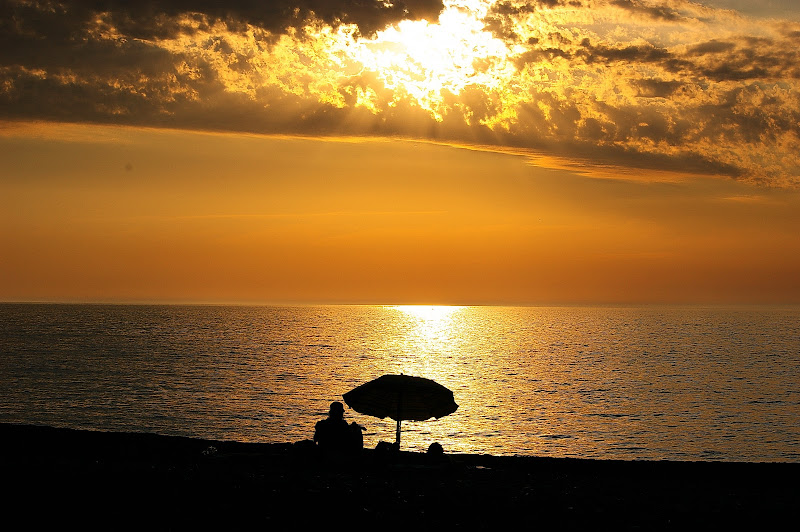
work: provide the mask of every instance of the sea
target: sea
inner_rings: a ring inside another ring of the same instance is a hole
[[[451,389],[459,408],[441,419],[402,422],[401,449],[422,452],[433,442],[440,442],[446,452],[630,460],[800,462],[800,307],[656,307],[308,306],[0,304],[0,422],[107,431],[142,432],[244,442],[292,443],[313,437],[314,423],[326,416],[330,403],[357,386],[387,373],[427,377]],[[367,416],[346,407],[345,418],[365,426],[365,447],[395,440],[395,421]]]

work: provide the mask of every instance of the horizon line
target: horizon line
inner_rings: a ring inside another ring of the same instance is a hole
[[[291,307],[349,306],[354,307],[515,307],[522,308],[555,307],[568,308],[572,307],[625,308],[665,307],[722,308],[749,307],[800,307],[800,302],[750,301],[729,302],[693,301],[637,301],[573,302],[566,301],[558,302],[477,302],[473,303],[457,302],[383,302],[331,301],[239,301],[137,300],[57,300],[8,300],[0,299],[0,305],[74,305],[97,306],[192,306]]]

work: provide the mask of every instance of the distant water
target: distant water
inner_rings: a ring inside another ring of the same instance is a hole
[[[800,308],[581,308],[314,306],[310,307],[146,306],[0,304],[0,421],[89,429],[133,431],[250,442],[286,442],[312,437],[314,423],[326,415],[328,404],[359,384],[390,372],[429,377],[453,390],[459,410],[439,420],[403,423],[403,449],[422,450],[437,440],[447,451],[591,458],[800,462]],[[347,409],[347,417],[367,426],[365,445],[394,440],[394,422],[361,415]]]

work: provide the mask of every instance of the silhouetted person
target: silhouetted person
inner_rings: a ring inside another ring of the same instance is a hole
[[[428,464],[435,467],[446,468],[452,467],[451,461],[449,457],[445,455],[444,450],[441,444],[437,442],[432,442],[427,450],[426,457]]]
[[[427,454],[431,457],[435,457],[438,458],[443,456],[444,452],[443,448],[440,443],[434,442],[430,444],[427,450]]]
[[[338,401],[331,403],[327,418],[316,423],[315,428],[314,441],[324,453],[355,452],[363,447],[362,427],[356,423],[348,424],[344,419],[344,409],[343,404]]]

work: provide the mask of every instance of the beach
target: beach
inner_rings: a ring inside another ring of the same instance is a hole
[[[799,463],[629,461],[449,454],[439,459],[418,452],[386,455],[367,448],[358,457],[322,458],[310,442],[255,444],[145,434],[85,431],[0,423],[0,438],[3,443],[1,475],[12,492],[4,501],[7,515],[20,515],[31,527],[77,525],[86,528],[142,528],[162,530],[269,527],[306,529],[340,522],[349,528],[399,529],[445,527],[459,529],[510,527],[574,529],[683,530],[688,528],[769,527],[795,517],[800,506]]]

